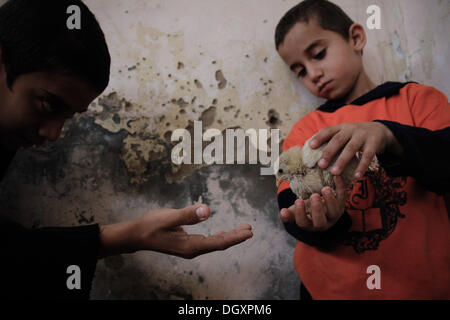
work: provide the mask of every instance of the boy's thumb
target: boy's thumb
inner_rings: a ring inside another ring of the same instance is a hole
[[[210,211],[208,207],[209,206],[203,205],[197,205],[195,209],[196,216],[197,216],[200,221],[206,220],[209,216],[210,215]]]
[[[207,219],[210,214],[210,210],[208,206],[204,204],[197,204],[195,205],[189,206],[178,210],[177,214],[176,223],[178,225],[192,225],[198,223]]]

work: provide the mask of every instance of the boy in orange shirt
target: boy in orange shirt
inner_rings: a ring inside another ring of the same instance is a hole
[[[317,164],[320,168],[326,168],[337,153],[343,151],[330,171],[335,175],[336,196],[328,186],[320,194],[314,194],[308,199],[296,199],[287,182],[282,183],[277,191],[281,218],[288,232],[298,239],[294,257],[294,266],[302,281],[301,298],[310,297],[319,299],[450,299],[449,277],[450,263],[450,225],[443,195],[450,191],[450,109],[447,97],[434,88],[414,83],[389,82],[376,86],[365,72],[362,61],[363,49],[366,43],[364,28],[354,22],[337,6],[325,0],[306,0],[289,10],[277,26],[275,37],[277,52],[310,92],[319,97],[327,99],[326,103],[297,122],[284,142],[283,151],[295,145],[302,145],[313,136],[310,146],[315,149],[325,142],[329,142]],[[353,156],[360,151],[362,156],[351,185],[345,188],[339,175]],[[377,170],[365,173],[375,155],[380,164]],[[306,216],[305,201],[309,201],[312,216]]]

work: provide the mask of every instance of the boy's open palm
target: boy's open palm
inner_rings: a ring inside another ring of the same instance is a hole
[[[184,225],[193,225],[205,220],[209,217],[210,213],[208,206],[204,205],[193,205],[180,209],[158,209],[149,211],[139,219],[106,226],[102,228],[101,236],[102,250],[100,252],[100,257],[121,253],[133,252],[141,250],[150,250],[169,254],[185,258],[190,259],[202,254],[219,250],[224,250],[230,247],[238,244],[252,237],[251,226],[246,223],[228,232],[221,231],[211,236],[206,236],[198,234],[189,234],[181,227]]]

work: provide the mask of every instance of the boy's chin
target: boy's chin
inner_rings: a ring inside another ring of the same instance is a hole
[[[342,100],[347,96],[344,94],[340,93],[336,90],[332,90],[324,94],[319,96],[321,98],[332,101],[337,101]]]
[[[328,93],[326,94],[318,95],[318,97],[326,100],[339,100],[340,96],[338,95],[336,95],[332,93]]]
[[[8,149],[12,150],[16,150],[22,147],[25,148],[33,146],[33,145],[34,144],[27,140],[13,136],[9,136],[11,137],[2,137],[4,138],[0,140],[0,145],[5,148]]]

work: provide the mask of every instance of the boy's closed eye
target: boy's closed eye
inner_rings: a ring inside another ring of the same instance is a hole
[[[297,75],[299,78],[302,77],[306,76],[306,68],[302,68],[298,73]]]
[[[319,60],[323,59],[325,57],[326,53],[326,48],[324,48],[324,49],[319,52],[319,53],[314,56],[314,59]]]
[[[313,59],[317,60],[321,60],[322,59],[326,56],[327,50],[325,47],[324,49],[320,50],[317,54],[313,56]],[[297,73],[298,78],[306,76],[307,73],[306,68],[302,67],[304,68],[299,69],[301,70]]]

